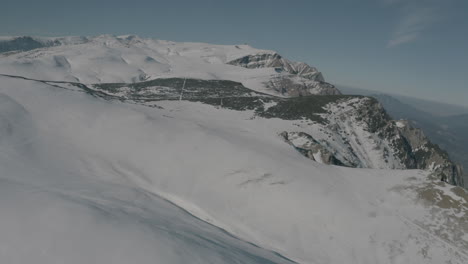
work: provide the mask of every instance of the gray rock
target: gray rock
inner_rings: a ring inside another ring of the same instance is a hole
[[[380,103],[376,99],[363,97],[361,99],[354,97],[329,103],[325,108],[329,111],[321,116],[325,121],[322,129],[331,136],[329,137],[316,138],[312,135],[302,132],[284,132],[279,135],[306,157],[325,164],[329,164],[353,167],[380,169],[419,169],[431,172],[431,176],[456,186],[463,186],[462,168],[451,160],[446,152],[428,139],[420,129],[415,128],[407,121],[402,120],[398,121],[392,120]]]
[[[329,150],[316,141],[313,137],[306,133],[302,132],[287,132],[285,131],[279,134],[284,140],[284,141],[293,146],[302,154],[310,159],[323,164],[334,165],[343,165]],[[301,139],[299,144],[295,139]]]
[[[277,74],[272,77],[265,85],[275,91],[285,96],[293,97],[297,96],[316,95],[338,95],[342,93],[334,86],[326,82],[321,72],[305,63],[301,62],[294,62],[286,59],[276,53],[264,53],[260,54],[248,55],[238,59],[228,62],[227,64],[253,69],[260,68],[274,68]]]

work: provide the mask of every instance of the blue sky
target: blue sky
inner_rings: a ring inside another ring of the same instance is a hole
[[[330,83],[399,94],[468,106],[468,0],[329,0],[325,1],[303,0],[249,0],[226,1],[222,0],[159,1],[155,0],[74,1],[58,0],[5,0],[0,11],[0,35],[40,35],[44,36],[118,34],[136,34],[141,36],[178,41],[191,41],[224,44],[248,44],[258,48],[276,50],[288,58],[306,62],[319,68]]]

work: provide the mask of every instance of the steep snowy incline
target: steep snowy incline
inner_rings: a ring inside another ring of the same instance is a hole
[[[252,120],[252,111],[235,111],[195,102],[181,101],[161,101],[150,107],[100,99],[78,91],[71,91],[31,81],[0,77],[0,91],[19,109],[12,112],[28,113],[32,128],[27,142],[15,138],[18,133],[9,133],[9,124],[1,128],[3,141],[12,143],[1,149],[2,185],[0,204],[8,214],[8,221],[0,223],[2,231],[9,235],[0,237],[0,243],[7,246],[11,238],[16,239],[15,245],[25,244],[24,251],[9,250],[13,255],[1,255],[6,263],[10,257],[19,263],[27,257],[20,252],[31,252],[31,257],[43,257],[45,263],[61,258],[53,254],[67,254],[78,259],[64,241],[63,230],[68,230],[66,238],[76,242],[75,247],[86,252],[98,249],[92,245],[103,244],[102,252],[94,252],[106,263],[112,248],[120,249],[129,262],[132,256],[144,264],[146,254],[165,263],[184,263],[187,259],[174,259],[177,254],[206,262],[221,263],[219,256],[227,256],[225,263],[289,263],[270,251],[278,252],[299,263],[467,263],[468,259],[468,195],[462,189],[428,179],[426,172],[355,169],[322,165],[306,159],[281,140],[277,133],[297,129],[297,121],[256,117]],[[236,239],[188,216],[185,212],[166,203],[165,198],[201,219],[225,230],[241,240]],[[50,239],[47,247],[39,246],[39,238]],[[15,208],[21,208],[21,221],[16,221]],[[257,244],[260,248],[245,245],[242,240]],[[36,230],[31,241],[28,230]],[[96,239],[96,244],[83,242],[83,236],[86,241]],[[49,224],[51,214],[56,221]],[[36,231],[37,221],[42,228]],[[26,199],[18,199],[23,192]]]
[[[182,77],[206,79],[230,80],[240,82],[251,89],[284,96],[292,96],[298,94],[340,94],[334,86],[324,82],[323,76],[314,68],[302,63],[297,63],[282,59],[284,63],[278,67],[268,64],[264,64],[255,69],[251,69],[229,64],[237,59],[250,55],[261,54],[277,54],[272,51],[255,49],[247,45],[216,45],[201,43],[180,43],[149,39],[144,39],[134,36],[117,36],[104,35],[95,37],[39,38],[14,38],[8,41],[0,41],[0,73],[23,76],[38,79],[49,80],[72,81],[87,83],[105,83],[134,82],[158,78]],[[12,50],[16,46],[19,51],[2,52],[1,45],[7,50]],[[23,46],[35,48],[21,52]],[[278,88],[279,83],[283,85],[283,90]],[[285,69],[279,73],[277,69]]]
[[[0,208],[2,216],[0,222],[0,262],[13,264],[34,263],[42,264],[55,263],[197,263],[279,263],[290,264],[294,263],[275,252],[269,251],[235,237],[216,227],[201,220],[164,198],[138,187],[130,177],[128,181],[113,180],[105,177],[110,175],[119,176],[119,170],[100,163],[106,159],[95,159],[95,166],[109,170],[107,175],[103,170],[93,175],[93,165],[73,158],[85,158],[87,153],[75,153],[73,140],[67,141],[64,135],[45,130],[45,120],[36,118],[42,115],[31,114],[30,110],[39,110],[35,104],[29,104],[25,107],[4,92],[4,85],[10,85],[21,98],[31,83],[22,82],[12,85],[2,79],[0,98]],[[53,100],[62,96],[35,84],[34,88],[47,92],[38,98],[40,104],[48,96]],[[71,117],[70,123],[56,120],[64,126],[70,125],[80,114],[73,115],[68,111],[67,116]]]

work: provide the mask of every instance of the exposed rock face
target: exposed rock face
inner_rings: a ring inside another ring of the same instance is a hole
[[[314,67],[312,67],[305,63],[299,62],[293,62],[284,58],[280,55],[276,53],[264,53],[260,54],[250,55],[228,62],[228,64],[235,65],[243,67],[252,69],[259,68],[275,68],[278,72],[284,71],[294,75],[296,75],[315,81],[323,82],[325,81],[321,73]]]
[[[405,169],[419,169],[431,171],[442,180],[454,185],[463,186],[463,173],[461,167],[450,160],[449,155],[437,145],[432,143],[424,134],[422,130],[412,127],[408,121],[395,121],[390,118],[380,103],[374,99],[370,99],[368,104],[363,111],[358,112],[358,115],[369,121],[368,125],[370,131],[375,133],[383,138],[390,139],[391,145],[395,150],[396,156],[404,166]]]
[[[274,90],[283,95],[286,95],[290,97],[306,96],[311,95],[339,95],[340,93],[334,86],[328,83],[324,82],[319,82],[315,81],[292,75],[279,75],[270,79],[265,85],[269,88]]]
[[[462,174],[463,174],[461,166],[457,165],[450,161],[448,154],[437,145],[430,142],[424,134],[422,130],[412,127],[408,121],[401,120],[403,121],[397,121],[398,126],[401,133],[405,138],[411,147],[414,154],[414,158],[416,163],[416,168],[433,171],[437,173],[443,181],[459,186],[464,186]]]
[[[334,165],[343,165],[329,150],[313,139],[313,137],[303,132],[285,132],[280,133],[280,135],[285,141],[293,146],[301,153],[305,156],[315,161],[323,164]]]
[[[327,164],[343,165],[353,167],[383,169],[419,169],[431,171],[435,177],[454,185],[463,186],[462,168],[451,161],[447,153],[428,140],[421,130],[411,127],[407,121],[395,121],[390,118],[382,107],[375,99],[363,97],[347,99],[328,104],[325,108],[328,112],[320,116],[326,121],[323,127],[319,127],[319,131],[324,131],[324,133],[312,133],[314,136],[304,132],[284,132],[280,135],[303,154],[312,159]],[[320,152],[321,158],[317,159],[316,155]]]
[[[333,85],[326,83],[321,72],[305,63],[291,61],[284,58],[280,55],[276,53],[263,53],[259,54],[250,55],[228,62],[228,64],[234,65],[251,69],[264,68],[275,68],[276,74],[267,82],[265,84],[268,88],[272,89],[283,95],[291,97],[311,95],[337,95],[342,94]]]

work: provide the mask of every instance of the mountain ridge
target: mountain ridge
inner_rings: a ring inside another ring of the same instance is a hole
[[[303,95],[314,94],[340,94],[333,85],[326,83],[320,73],[314,68],[304,63],[297,63],[282,59],[278,59],[284,63],[279,65],[284,71],[279,72],[267,65],[251,70],[231,66],[237,59],[258,54],[268,54],[274,56],[280,56],[273,51],[255,49],[246,45],[215,45],[203,43],[179,43],[167,41],[140,38],[132,35],[118,36],[102,35],[94,37],[68,37],[39,39],[44,43],[42,47],[21,52],[21,44],[18,49],[22,55],[12,52],[4,54],[0,64],[0,73],[27,76],[31,78],[61,81],[73,81],[85,83],[126,82],[137,82],[157,78],[184,77],[203,79],[213,79],[230,80],[240,82],[254,90],[284,96],[294,96],[298,93]],[[1,41],[0,45],[6,45],[20,41],[33,41],[32,36]],[[278,83],[283,85],[282,90],[278,91]],[[291,72],[292,67],[302,70]]]
[[[170,100],[181,99],[184,93],[206,103],[215,103],[218,99],[212,97],[230,97],[221,99],[217,104],[227,107],[240,108],[244,110],[254,109],[258,114],[273,117],[298,119],[303,118],[320,123],[336,117],[322,115],[325,105],[320,103],[311,109],[317,112],[298,111],[300,100],[296,100],[296,105],[290,105],[264,97],[259,104],[258,95],[253,95],[248,91],[263,93],[278,97],[293,98],[306,97],[310,95],[330,96],[341,95],[340,91],[332,85],[325,82],[322,75],[316,68],[303,63],[290,61],[273,51],[260,50],[244,45],[235,45],[227,46],[202,43],[183,43],[139,38],[133,35],[115,36],[107,35],[92,37],[78,37],[44,38],[36,40],[48,47],[12,54],[7,53],[0,60],[0,73],[14,72],[27,74],[34,69],[43,80],[67,81],[71,80],[96,93],[102,93],[124,100],[148,101],[165,99]],[[441,179],[456,185],[463,185],[463,179],[459,174],[462,170],[453,164],[442,150],[435,146],[429,144],[429,152],[440,157],[427,159],[438,160],[436,164],[419,165],[415,148],[409,142],[389,143],[402,138],[420,138],[407,132],[403,135],[402,131],[389,133],[384,131],[399,129],[395,124],[385,127],[391,120],[380,106],[363,103],[374,109],[375,113],[368,112],[367,121],[355,128],[336,119],[333,124],[320,129],[329,132],[325,137],[319,136],[319,142],[341,164],[353,167],[388,169],[409,169],[420,168],[430,170],[437,169]],[[234,81],[241,85],[225,83],[233,92],[241,88],[242,92],[228,95],[222,87],[224,81]],[[2,41],[5,43],[35,40],[31,36]],[[83,82],[81,76],[96,75],[96,83]],[[184,87],[186,78],[192,83],[199,79],[202,84],[189,85],[190,91]],[[376,129],[372,127],[376,119],[381,131],[379,136],[375,137]],[[265,110],[263,100],[270,100],[274,105]],[[338,119],[350,119],[357,114],[344,114]],[[118,72],[128,82],[120,82],[121,78],[114,78]],[[350,145],[350,136],[358,140]],[[363,149],[360,145],[365,142],[368,146]],[[52,72],[54,78],[48,78]],[[395,135],[398,139],[389,139]],[[107,77],[112,82],[106,83]],[[296,114],[285,114],[289,111]],[[366,139],[361,138],[364,132]]]
[[[72,85],[92,95],[109,100],[127,101],[154,107],[162,100],[200,102],[218,107],[241,111],[254,111],[254,116],[269,118],[278,118],[286,120],[302,120],[303,125],[299,131],[279,132],[287,142],[299,149],[304,149],[288,140],[289,135],[301,133],[303,138],[310,138],[318,143],[321,149],[327,151],[318,155],[330,156],[326,158],[307,154],[310,159],[323,163],[359,168],[388,169],[422,169],[432,172],[436,178],[454,185],[463,186],[462,168],[452,162],[445,151],[430,142],[420,130],[414,128],[407,122],[391,120],[381,105],[374,98],[366,97],[328,95],[283,98],[257,92],[243,86],[239,83],[229,81],[171,78],[173,79],[158,79],[137,83],[116,83],[88,85],[77,83],[39,81],[43,83],[55,83]],[[19,76],[7,76],[13,78],[29,79]],[[323,162],[330,159],[335,162]]]

